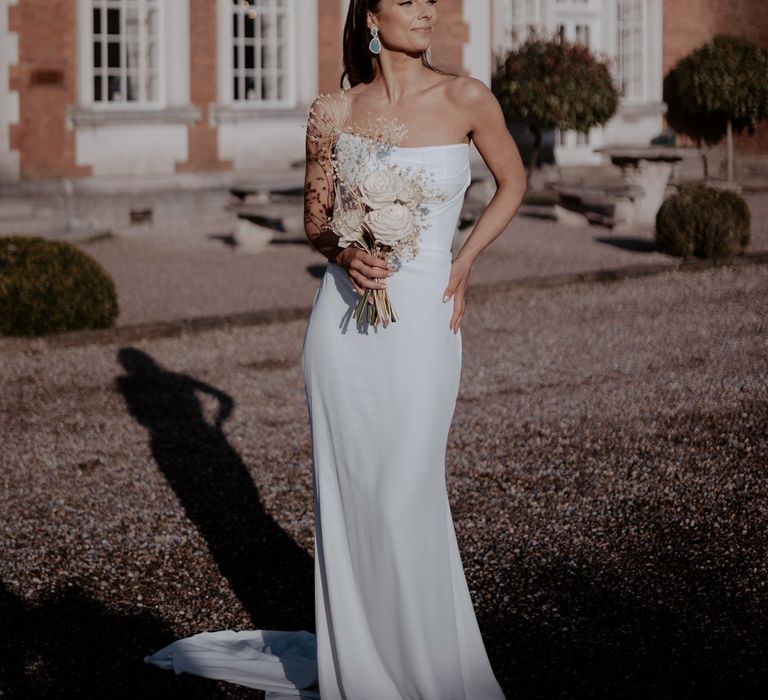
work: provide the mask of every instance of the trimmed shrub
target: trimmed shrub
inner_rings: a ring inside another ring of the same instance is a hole
[[[586,131],[608,122],[618,108],[620,95],[613,79],[608,59],[596,56],[585,46],[563,40],[556,34],[552,36],[533,34],[519,47],[506,53],[496,55],[491,87],[498,100],[507,121],[520,120],[526,124],[534,138],[534,145],[529,164],[529,174],[537,165],[538,154],[544,132],[552,129]]]
[[[0,335],[23,336],[38,336],[67,331],[111,327],[118,314],[117,294],[113,280],[98,262],[69,242],[50,241],[40,238],[15,236],[0,239]]]
[[[743,198],[735,192],[711,188],[699,183],[685,188],[665,201],[657,214],[655,239],[657,248],[667,254],[680,257],[721,258],[742,254],[750,240],[751,215],[747,204]]]
[[[664,99],[668,106],[667,120],[675,130],[710,145],[720,142],[726,134],[727,121],[731,122],[734,133],[748,132],[752,136],[759,121],[768,118],[768,51],[739,36],[719,35],[681,60],[666,77]]]

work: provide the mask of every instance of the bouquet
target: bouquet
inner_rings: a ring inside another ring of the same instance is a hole
[[[356,142],[352,148],[355,156],[352,160],[354,167],[349,167],[342,148],[337,146],[336,195],[333,215],[329,220],[330,230],[339,235],[339,247],[356,246],[375,256],[388,261],[398,261],[406,256],[414,258],[418,249],[418,239],[425,226],[422,219],[429,209],[425,206],[426,199],[443,199],[443,193],[431,187],[429,175],[424,168],[416,170],[412,166],[404,167],[389,162],[390,149],[386,144],[370,139],[362,139],[363,143]],[[365,321],[374,326],[387,326],[398,319],[387,290],[366,288],[354,310],[354,315],[359,327]],[[365,149],[376,158],[360,157],[360,149]]]
[[[400,144],[407,134],[407,128],[400,120],[381,117],[352,125],[348,125],[351,102],[345,92],[341,92],[340,100],[329,95],[321,95],[316,102],[318,109],[310,108],[307,132],[309,138],[321,145],[322,161],[328,164],[327,172],[332,181],[330,188],[334,195],[333,214],[317,226],[339,236],[338,247],[356,246],[375,256],[394,264],[395,270],[401,258],[412,258],[417,254],[419,237],[425,228],[424,217],[429,211],[426,205],[429,200],[445,200],[446,194],[435,187],[428,169],[391,163],[392,148]],[[398,319],[386,289],[367,288],[356,305],[354,315],[359,328],[365,321],[374,326],[387,326]]]

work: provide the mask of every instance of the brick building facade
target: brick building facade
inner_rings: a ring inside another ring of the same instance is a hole
[[[308,105],[317,93],[337,90],[341,68],[341,35],[349,0],[251,0],[251,9],[235,0],[0,0],[0,182],[28,182],[64,179],[118,183],[136,179],[148,184],[225,182],[229,179],[303,158],[303,125]],[[662,76],[678,59],[719,32],[738,33],[768,47],[768,4],[761,0],[439,0],[440,24],[430,55],[434,65],[489,82],[493,51],[507,47],[533,26],[559,32],[613,58],[626,95],[619,113],[606,128],[586,134],[560,134],[555,155],[561,163],[600,162],[593,148],[610,143],[645,143],[663,127]],[[768,153],[768,128],[761,128],[756,138],[736,140],[741,153],[764,158]]]

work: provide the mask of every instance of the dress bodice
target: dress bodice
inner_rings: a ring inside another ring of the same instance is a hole
[[[425,226],[419,238],[419,248],[430,248],[450,251],[464,199],[464,194],[471,181],[468,143],[459,143],[419,147],[404,147],[377,142],[372,139],[349,132],[341,132],[334,147],[337,160],[342,171],[349,174],[362,167],[365,172],[371,172],[385,160],[404,168],[423,169],[434,187],[442,193],[442,198],[425,198],[422,203],[422,221]]]

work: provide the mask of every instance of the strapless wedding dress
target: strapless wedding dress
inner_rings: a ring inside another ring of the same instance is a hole
[[[316,632],[266,630],[204,633],[174,643],[145,660],[163,667],[267,690],[267,698],[321,698],[325,700],[501,700],[505,697],[492,671],[477,622],[458,547],[445,483],[445,451],[459,386],[462,356],[461,333],[449,330],[454,301],[441,301],[451,272],[451,246],[470,175],[468,144],[390,148],[389,163],[426,169],[446,196],[428,202],[417,256],[402,263],[386,284],[399,320],[386,326],[358,328],[351,314],[359,298],[343,268],[330,261],[315,295],[303,343],[302,363],[312,436],[315,509],[315,600]],[[341,133],[335,148],[353,147],[358,134]]]

